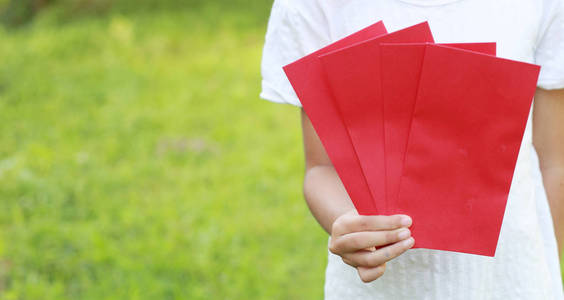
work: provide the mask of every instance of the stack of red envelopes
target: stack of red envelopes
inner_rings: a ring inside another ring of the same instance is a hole
[[[387,34],[383,23],[379,22],[285,66],[284,70],[324,146],[358,212],[365,215],[407,214],[413,218],[412,234],[416,241],[415,247],[494,256],[515,166],[535,91],[540,66],[496,57],[496,43],[435,44],[427,22]]]

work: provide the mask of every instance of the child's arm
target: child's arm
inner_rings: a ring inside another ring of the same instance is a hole
[[[560,254],[564,245],[564,89],[556,90],[548,90],[538,89],[535,97],[535,101],[533,113],[533,138],[534,144],[539,156],[540,167],[543,177],[544,185],[546,190],[553,219],[556,237],[558,242]]]
[[[308,117],[302,110],[302,125],[306,163],[306,168],[304,182],[304,193],[306,201],[313,215],[321,225],[331,236],[330,251],[342,257],[343,261],[357,269],[360,277],[365,283],[378,279],[384,273],[386,262],[400,255],[413,246],[414,241],[408,228],[411,224],[411,219],[407,216],[362,216],[358,215],[319,139]],[[374,250],[376,246],[379,250]]]

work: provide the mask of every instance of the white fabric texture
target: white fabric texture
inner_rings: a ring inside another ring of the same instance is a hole
[[[282,70],[282,66],[373,23],[382,20],[390,32],[424,21],[428,21],[436,41],[442,43],[465,42],[498,42],[498,56],[538,64],[542,67],[538,86],[547,89],[564,89],[564,0],[291,0],[275,0],[265,40],[262,65],[263,76],[261,97],[274,102],[301,105]],[[387,264],[387,270],[383,277],[369,284],[362,283],[354,269],[343,263],[339,257],[329,253],[325,287],[325,299],[564,299],[555,238],[548,204],[543,186],[536,153],[532,145],[532,123],[529,119],[517,162],[495,258],[426,249],[413,249]]]

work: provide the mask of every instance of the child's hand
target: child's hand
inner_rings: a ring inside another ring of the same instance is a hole
[[[364,216],[358,215],[356,211],[352,210],[336,219],[332,227],[331,238],[329,249],[332,253],[341,256],[344,262],[356,268],[362,281],[366,283],[373,281],[382,276],[385,270],[385,263],[403,253],[414,245],[414,239],[410,236],[411,232],[407,228],[411,226],[412,222],[411,218],[405,215],[383,216]]]

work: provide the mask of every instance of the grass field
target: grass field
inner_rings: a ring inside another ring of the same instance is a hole
[[[258,99],[260,78],[259,65],[270,1],[234,2],[224,6],[211,1],[191,2],[182,6],[173,4],[142,7],[122,5],[99,14],[74,16],[57,4],[43,12],[30,24],[14,29],[0,28],[0,293],[0,299],[317,299],[321,298],[327,238],[308,212],[301,195],[302,154],[298,112],[294,107],[271,104]]]

